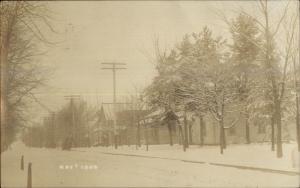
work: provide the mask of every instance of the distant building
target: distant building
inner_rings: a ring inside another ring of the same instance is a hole
[[[96,112],[95,117],[91,124],[92,124],[92,130],[91,141],[92,145],[96,146],[99,145],[108,145],[110,137],[110,136],[113,132],[113,121],[105,112],[102,106],[101,109]]]
[[[156,111],[146,116],[143,128],[148,125],[149,140],[150,144],[155,144],[158,142],[154,140],[159,140],[159,144],[169,144],[169,135],[166,124],[163,120],[164,112],[160,111]],[[235,126],[229,129],[225,130],[227,144],[237,144],[246,143],[246,139],[245,120],[244,116],[239,114],[235,114],[235,119],[232,117],[226,117],[224,127],[227,127],[231,122],[235,122]],[[269,121],[268,123],[269,117],[264,119],[258,119],[250,121],[250,136],[251,142],[270,142],[271,138],[271,126]],[[219,144],[220,133],[219,124],[210,114],[204,116],[204,127],[203,131],[204,139],[204,144],[209,145],[215,145]],[[193,142],[191,144],[200,144],[200,121],[199,117],[195,116],[194,117],[191,113],[187,113],[188,127],[190,127],[192,131],[188,131],[188,136],[193,138],[188,140]],[[282,131],[282,140],[285,141],[295,140],[296,136],[296,131],[295,124],[291,120],[287,120],[283,122]],[[178,126],[174,130],[173,135],[174,143],[181,143],[181,136],[179,135]],[[177,116],[179,117],[180,125],[183,126],[183,112],[176,112]],[[275,126],[275,138],[276,136],[276,124]]]
[[[151,112],[144,110],[125,110],[117,112],[117,123],[118,145],[135,145],[138,141],[139,136],[141,144],[146,144],[146,135],[148,139],[148,144],[169,144],[170,140],[169,138],[170,133],[165,119],[167,114],[162,110]],[[106,111],[102,107],[96,114],[93,123],[93,132],[91,137],[92,145],[110,145],[114,143],[114,131],[113,120]],[[241,114],[232,114],[232,117],[226,115],[224,127],[228,127],[232,122],[236,122],[234,126],[225,130],[226,138],[226,142],[229,144],[239,144],[246,143],[245,117]],[[251,142],[270,142],[271,136],[271,128],[269,118],[254,119],[250,120],[250,136]],[[216,145],[219,143],[220,133],[219,123],[210,114],[206,114],[203,118],[204,122],[203,133],[204,138],[203,140],[205,145]],[[189,142],[191,144],[200,144],[200,119],[191,113],[187,113],[188,132]],[[296,129],[294,123],[287,120],[284,120],[282,128],[282,141],[296,140]],[[182,137],[179,130],[179,125],[182,126],[182,131],[184,131],[183,111],[174,113],[178,116],[179,124],[172,128],[172,138],[174,144],[182,143]],[[276,124],[275,126],[275,134],[276,132]]]

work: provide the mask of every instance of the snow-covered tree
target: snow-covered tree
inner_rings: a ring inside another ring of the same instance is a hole
[[[234,75],[232,71],[233,65],[229,60],[228,54],[226,50],[226,41],[220,37],[214,38],[211,31],[206,27],[199,33],[194,33],[191,35],[186,35],[181,43],[171,51],[169,55],[165,55],[163,61],[158,64],[158,75],[148,89],[148,98],[154,105],[158,105],[167,109],[167,106],[175,111],[177,110],[185,112],[189,111],[202,118],[204,114],[209,113],[217,120],[220,128],[220,139],[221,153],[226,146],[225,135],[225,129],[233,127],[224,127],[224,121],[227,111],[227,105],[233,105],[237,97],[236,83]],[[185,141],[187,141],[187,134],[185,134]],[[184,125],[187,123],[184,120]]]
[[[251,17],[244,14],[240,14],[235,20],[233,20],[230,26],[231,36],[232,34],[233,43],[231,46],[232,60],[234,65],[233,70],[236,74],[238,90],[241,104],[242,102],[244,106],[243,112],[245,119],[245,133],[246,141],[249,145],[250,141],[250,127],[249,123],[250,118],[251,106],[253,99],[250,94],[257,91],[255,87],[259,81],[258,73],[260,73],[258,59],[259,49],[258,45],[260,44],[260,33],[256,24],[255,20]]]

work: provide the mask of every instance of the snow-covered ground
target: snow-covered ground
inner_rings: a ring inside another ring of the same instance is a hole
[[[67,187],[74,186],[80,187],[95,186],[113,187],[120,186],[126,187],[133,186],[137,187],[146,186],[173,186],[184,187],[188,186],[203,187],[221,187],[250,187],[281,187],[285,186],[294,187],[298,187],[299,183],[299,176],[288,175],[224,167],[205,164],[188,163],[179,160],[175,160],[116,155],[105,154],[102,152],[113,153],[127,153],[139,155],[160,156],[168,158],[181,158],[203,160],[230,162],[242,161],[241,163],[252,159],[252,164],[261,155],[261,164],[265,163],[270,164],[269,160],[273,162],[279,162],[278,167],[287,163],[288,158],[278,159],[274,158],[275,153],[265,156],[269,152],[264,152],[265,145],[237,146],[229,146],[224,156],[219,156],[216,147],[206,147],[202,148],[192,147],[185,153],[182,151],[180,146],[168,147],[170,146],[150,146],[148,152],[143,149],[135,150],[135,147],[120,146],[117,151],[111,147],[79,148],[72,151],[63,151],[56,149],[50,149],[28,148],[20,143],[13,145],[12,150],[4,152],[1,156],[1,187],[9,186],[20,187],[25,187],[26,183],[27,167],[28,162],[32,162],[33,181],[33,185],[38,187],[61,186]],[[25,171],[20,171],[20,163],[21,155],[24,155],[25,163]],[[294,147],[285,144],[284,148]],[[249,150],[256,147],[252,153]]]
[[[256,143],[248,145],[228,145],[227,149],[225,150],[223,155],[220,154],[220,150],[218,146],[207,146],[199,147],[201,146],[191,145],[184,153],[181,145],[176,145],[172,146],[166,145],[153,145],[149,146],[149,150],[147,152],[145,145],[138,149],[134,146],[122,146],[117,149],[113,147],[79,148],[75,150],[81,151],[98,152],[96,151],[115,153],[132,154],[136,154],[144,156],[151,156],[167,158],[173,159],[188,160],[204,162],[208,162],[239,165],[253,167],[272,169],[279,170],[290,171],[294,171],[299,172],[299,154],[297,151],[297,147],[296,143],[283,144],[283,151],[284,155],[281,159],[276,157],[276,151],[271,151],[270,143]],[[295,162],[296,166],[293,166],[293,161]]]

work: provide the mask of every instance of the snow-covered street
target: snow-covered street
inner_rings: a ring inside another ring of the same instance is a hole
[[[260,187],[266,186],[271,187],[298,187],[299,183],[299,176],[295,175],[286,175],[282,174],[239,169],[227,167],[215,166],[208,164],[192,163],[179,160],[175,160],[176,156],[171,159],[148,158],[135,156],[116,155],[108,154],[108,150],[117,153],[124,153],[125,150],[130,151],[124,146],[114,151],[113,147],[107,148],[92,148],[84,150],[81,148],[71,151],[63,151],[56,149],[48,149],[28,148],[20,143],[13,145],[11,150],[6,151],[1,157],[2,162],[1,171],[2,176],[1,187],[26,187],[27,166],[28,162],[32,162],[33,187],[70,186],[102,186],[106,187],[113,186],[123,186],[127,187],[132,186],[136,187],[145,186],[154,187],[152,186],[202,187],[213,186],[239,187],[243,186]],[[20,170],[20,160],[22,155],[24,155],[25,167],[24,171]],[[149,155],[157,155],[157,151],[148,151]],[[131,154],[135,154],[135,150],[131,150]],[[184,153],[179,155],[184,158]],[[182,153],[178,150],[177,153]]]

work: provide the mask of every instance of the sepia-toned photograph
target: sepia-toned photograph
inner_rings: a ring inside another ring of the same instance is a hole
[[[136,187],[218,187],[234,188],[283,187],[300,187],[300,38],[300,2],[296,0],[154,0],[129,0],[121,1],[111,0],[87,1],[83,0],[71,1],[5,1],[0,1],[1,119],[1,187],[7,188]]]

